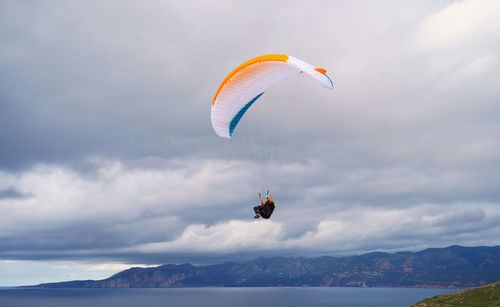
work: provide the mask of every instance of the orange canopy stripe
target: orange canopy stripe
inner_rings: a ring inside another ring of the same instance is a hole
[[[324,76],[326,73],[326,69],[320,68],[315,68],[313,69],[323,74]]]
[[[213,106],[220,92],[231,78],[240,71],[251,65],[261,62],[270,61],[276,61],[287,62],[288,58],[290,58],[286,55],[280,54],[270,54],[268,55],[263,55],[252,59],[247,61],[240,65],[229,74],[223,81],[219,87],[213,99],[212,106]]]

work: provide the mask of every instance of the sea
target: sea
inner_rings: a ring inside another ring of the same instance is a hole
[[[340,287],[326,288],[311,287],[297,288],[288,287],[278,288],[267,287],[263,288],[238,288],[209,287],[205,288],[146,288],[124,289],[74,289],[18,288],[0,288],[0,307],[66,307],[70,306],[81,307],[119,307],[138,306],[145,307],[168,306],[174,307],[179,306],[230,307],[279,306],[317,306],[362,307],[398,307],[412,305],[423,299],[437,295],[459,291],[462,289],[386,288],[344,288]]]

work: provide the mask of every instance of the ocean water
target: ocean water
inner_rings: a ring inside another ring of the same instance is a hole
[[[456,289],[420,289],[398,288],[217,288],[179,288],[127,289],[52,289],[30,288],[8,288],[0,289],[0,307],[65,307],[69,306],[84,307],[115,307],[142,306],[146,307],[167,306],[175,307],[180,306],[228,307],[267,306],[328,306],[351,307],[398,307],[411,305],[425,298],[441,294],[460,291]]]

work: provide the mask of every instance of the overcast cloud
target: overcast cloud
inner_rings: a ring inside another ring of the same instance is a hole
[[[147,265],[190,262],[200,264],[247,260],[262,256],[298,256],[347,255],[372,251],[414,250],[458,244],[471,246],[500,244],[500,100],[500,2],[493,0],[435,1],[286,1],[267,1],[265,6],[252,2],[218,1],[147,1],[1,1],[0,12],[0,286],[70,279],[102,278],[131,265]],[[273,154],[273,195],[279,205],[271,221],[253,220],[251,211],[257,200],[254,186],[260,178],[251,171],[253,161],[242,143],[244,124],[230,143],[216,136],[210,124],[210,103],[222,79],[242,61],[267,53],[286,53],[327,69],[336,89],[327,91],[306,76],[293,76],[268,91],[247,115],[248,119],[272,118],[279,131]],[[47,276],[46,267],[55,268]]]

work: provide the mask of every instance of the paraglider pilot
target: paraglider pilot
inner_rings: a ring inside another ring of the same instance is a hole
[[[254,207],[254,210],[255,214],[254,218],[258,218],[261,217],[265,219],[269,219],[271,216],[275,208],[275,204],[273,200],[269,191],[268,189],[265,199],[265,202],[263,201],[262,196],[259,192],[260,204],[261,205]]]

